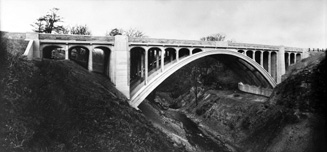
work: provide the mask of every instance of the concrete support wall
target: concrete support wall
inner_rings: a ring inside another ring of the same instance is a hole
[[[309,57],[309,53],[308,49],[305,49],[305,47],[302,51],[302,55],[301,59],[303,59]]]
[[[277,54],[278,58],[277,56],[277,80],[276,79],[277,84],[281,83],[282,79],[282,75],[285,74],[285,47],[283,46],[282,45],[279,49],[278,53]]]
[[[23,56],[26,56],[28,60],[32,60],[33,58],[33,42],[34,44],[33,40],[29,40],[29,42],[27,48],[26,48],[24,53]]]
[[[115,72],[115,78],[114,82],[115,84],[117,89],[121,92],[129,99],[130,97],[130,82],[129,84],[130,78],[129,79],[130,73],[129,75],[130,68],[130,56],[128,48],[128,37],[126,36],[118,35],[116,36],[115,37],[115,45],[113,51],[116,59],[114,64]]]
[[[33,58],[40,58],[42,57],[40,47],[39,34],[37,33],[26,33],[26,40],[33,40]]]
[[[244,85],[241,81],[239,84],[238,82],[238,86],[239,90],[244,92],[260,95],[267,96],[265,97],[270,97],[270,96],[272,93],[273,89],[259,87],[251,85],[245,84]]]

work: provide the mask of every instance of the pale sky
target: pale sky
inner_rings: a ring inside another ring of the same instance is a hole
[[[90,29],[93,35],[104,36],[106,32],[114,28],[124,28],[122,29],[136,28],[146,33],[146,35],[152,38],[184,39],[191,40],[199,40],[201,37],[216,33],[224,33],[228,40],[232,39],[238,42],[264,44],[292,46],[296,47],[327,48],[327,0],[218,0],[130,0],[125,0],[121,1],[115,0],[0,0],[0,31],[25,32],[32,32],[31,24],[39,17],[46,14],[48,10],[54,7],[60,8],[59,15],[64,18],[64,25],[86,24]]]

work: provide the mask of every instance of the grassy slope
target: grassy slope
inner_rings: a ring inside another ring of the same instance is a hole
[[[40,61],[27,61],[12,52],[22,52],[23,44],[19,42],[12,43],[5,39],[1,39],[0,64],[0,121],[0,151],[183,151],[183,150],[175,148],[168,138],[162,133],[151,125],[141,114],[130,107],[122,96],[104,76],[90,72],[70,61],[52,61],[48,60]]]

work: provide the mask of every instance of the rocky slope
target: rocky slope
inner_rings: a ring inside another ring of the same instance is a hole
[[[212,138],[217,138],[227,143],[232,151],[263,152],[296,152],[327,151],[326,142],[326,132],[324,128],[326,127],[325,115],[326,105],[326,63],[325,54],[317,54],[292,66],[284,77],[284,81],[275,88],[273,93],[270,98],[243,93],[231,88],[226,87],[217,89],[210,87],[202,86],[198,87],[197,96],[195,96],[195,86],[188,86],[191,90],[179,93],[178,96],[169,92],[173,80],[169,80],[156,90],[149,99],[155,101],[161,105],[163,115],[167,115],[164,109],[175,108],[184,113],[195,122],[205,132]],[[183,74],[176,74],[182,78]],[[184,85],[181,81],[180,85]],[[228,84],[234,81],[229,81]]]

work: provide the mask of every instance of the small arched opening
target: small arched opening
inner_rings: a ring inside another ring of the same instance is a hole
[[[253,59],[253,51],[247,51],[246,54],[246,56],[251,57],[249,58]]]
[[[93,71],[95,72],[102,73],[108,76],[109,76],[110,64],[109,60],[110,58],[111,50],[109,48],[105,47],[95,47],[93,51],[92,50],[93,56],[92,54],[93,60]]]
[[[152,70],[154,70],[154,71],[159,68],[160,68],[161,64],[161,59],[160,54],[161,56],[161,51],[160,49],[156,47],[153,47],[149,49],[148,52],[148,64],[149,76]]]
[[[202,52],[202,50],[198,48],[196,48],[192,50],[192,54],[195,54],[199,52]]]
[[[245,51],[243,50],[238,50],[238,52],[244,54]]]
[[[180,49],[178,55],[179,53],[179,58],[182,58],[190,55],[190,53],[189,49],[185,48],[182,48]]]
[[[268,73],[269,71],[269,66],[268,68],[269,64],[268,61],[269,63],[269,52],[268,51],[264,51],[263,54],[263,67]]]
[[[295,62],[296,57],[295,59],[295,53],[290,53],[290,65],[294,64]]]
[[[64,60],[65,58],[65,51],[62,47],[58,46],[54,46],[56,45],[52,46],[48,46],[43,49],[43,58],[52,59],[60,60]]]
[[[165,51],[164,63],[167,64],[175,60],[176,60],[176,49],[172,48],[166,48]]]
[[[131,87],[142,82],[144,80],[145,74],[145,49],[141,47],[135,47],[130,50],[130,79]]]
[[[259,65],[261,61],[261,51],[254,51],[255,55],[255,60]]]
[[[83,67],[86,68],[88,68],[89,51],[86,47],[80,46],[76,46],[69,49],[69,59],[77,63]]]

